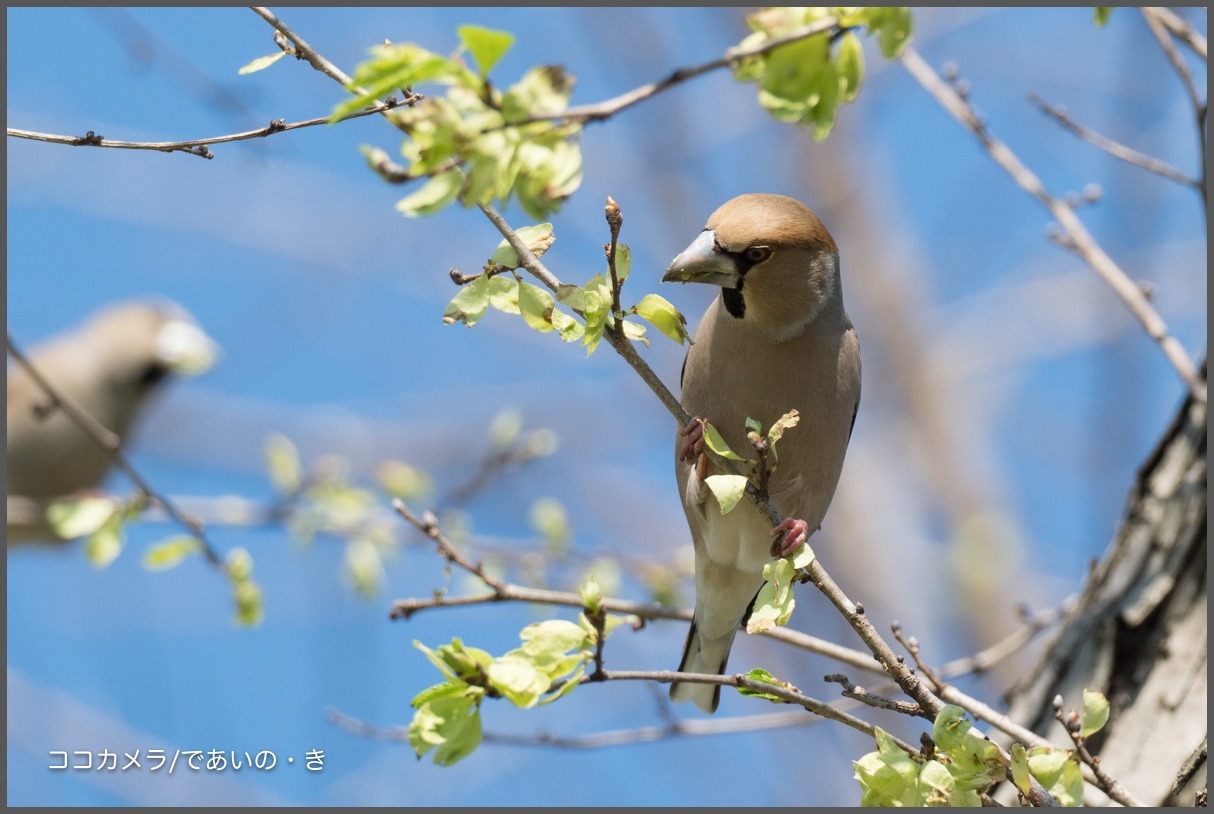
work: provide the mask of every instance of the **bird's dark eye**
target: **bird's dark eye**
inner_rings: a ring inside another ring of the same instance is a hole
[[[771,251],[768,247],[758,246],[748,248],[745,252],[746,259],[752,263],[759,263],[767,259],[771,255]]]

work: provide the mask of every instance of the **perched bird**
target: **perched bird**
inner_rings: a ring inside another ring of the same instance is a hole
[[[700,235],[671,264],[662,281],[706,283],[722,287],[700,321],[683,366],[681,404],[695,419],[676,436],[676,477],[695,548],[695,608],[679,671],[695,673],[723,674],[736,630],[749,614],[763,581],[762,568],[771,559],[773,535],[782,534],[778,548],[782,556],[798,548],[820,526],[836,488],[858,407],[861,385],[860,351],[856,333],[843,307],[837,245],[814,213],[800,202],[777,194],[746,194],[728,201],[713,213]],[[711,423],[734,452],[754,455],[744,427],[747,417],[760,421],[764,429],[794,408],[800,412],[800,423],[778,442],[778,464],[768,484],[770,497],[786,520],[774,529],[745,501],[724,516],[704,480],[715,469],[704,453],[703,419]],[[691,701],[710,714],[719,704],[720,685],[673,683],[669,694],[674,701]]]
[[[124,441],[141,409],[158,389],[175,374],[195,375],[210,367],[217,354],[217,346],[182,308],[172,303],[139,301],[116,304],[97,313],[82,325],[31,350],[28,357],[32,365],[59,394],[71,400]],[[7,485],[10,537],[47,536],[40,523],[42,510],[51,499],[98,486],[111,465],[106,451],[80,429],[62,409],[55,409],[50,398],[22,366],[11,363],[7,386]]]

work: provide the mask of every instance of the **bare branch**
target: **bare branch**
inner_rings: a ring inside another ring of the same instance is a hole
[[[52,134],[11,128],[6,128],[9,137],[74,146],[98,147],[122,149],[159,151],[168,153],[180,151],[209,159],[215,157],[207,146],[264,137],[331,122],[329,115],[286,124],[282,119],[272,121],[264,128],[225,135],[181,141],[155,142],[135,142],[107,139],[90,132],[82,137]],[[411,106],[425,97],[420,94],[409,94],[403,99],[391,98],[370,108],[352,114],[346,118],[356,118],[383,112],[397,107]]]
[[[1128,807],[1142,807],[1146,805],[1101,769],[1098,759],[1093,756],[1087,748],[1079,716],[1073,709],[1069,715],[1064,715],[1062,699],[1059,695],[1054,700],[1054,715],[1070,736],[1083,763],[1093,773],[1098,784],[1112,799]]]
[[[45,394],[53,407],[60,410],[91,440],[105,451],[113,466],[123,473],[136,487],[141,495],[160,506],[172,519],[187,530],[200,544],[203,554],[210,563],[226,575],[229,571],[226,562],[206,537],[203,524],[180,510],[173,501],[153,488],[149,483],[132,465],[121,447],[121,438],[101,424],[86,410],[73,400],[59,392],[28,359],[9,333],[7,337],[7,352]]]
[[[996,139],[978,118],[970,104],[945,82],[936,73],[913,48],[908,46],[901,57],[903,64],[915,79],[962,125],[975,135],[994,161],[1002,167],[1022,189],[1035,198],[1054,216],[1073,245],[1073,249],[1108,283],[1159,346],[1195,398],[1205,404],[1207,397],[1206,382],[1179,341],[1169,333],[1166,323],[1145,297],[1141,289],[1104,251],[1092,237],[1073,210],[1066,202],[1051,195],[1037,176],[1002,142]]]
[[[1205,192],[1202,184],[1197,180],[1186,175],[1160,159],[1141,153],[1080,125],[1069,117],[1062,106],[1051,106],[1034,93],[1030,92],[1029,98],[1041,111],[1077,136],[1114,157],[1186,186],[1192,187],[1199,192]]]
[[[846,697],[875,708],[890,710],[915,717],[927,717],[916,703],[891,700],[869,692],[863,687],[852,684],[846,675],[838,674],[829,674],[823,679],[830,683],[838,683],[843,687],[842,694]]]
[[[1152,7],[1141,9],[1144,18],[1168,59],[1182,81],[1193,108],[1196,122],[1201,164],[1201,191],[1205,202],[1205,181],[1207,177],[1206,138],[1206,117],[1207,107],[1198,94],[1191,72],[1175,46],[1166,26]]]
[[[1152,15],[1174,35],[1183,42],[1204,60],[1207,59],[1207,40],[1187,22],[1166,7],[1147,7],[1142,10]]]
[[[956,678],[967,675],[983,674],[1005,658],[1020,651],[1035,636],[1061,619],[1076,604],[1076,596],[1066,598],[1060,607],[1046,610],[1036,614],[1021,613],[1022,625],[1002,640],[975,654],[948,663],[939,670],[939,675],[945,678]]]

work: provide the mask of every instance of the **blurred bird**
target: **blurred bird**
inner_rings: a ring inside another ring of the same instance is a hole
[[[217,355],[217,345],[199,328],[190,315],[174,303],[137,301],[117,304],[98,312],[82,325],[31,350],[28,357],[33,366],[59,394],[71,400],[125,442],[135,420],[152,395],[175,375],[195,375],[211,367]],[[107,452],[75,424],[61,409],[54,409],[51,399],[21,366],[10,364],[7,388],[7,480],[9,540],[51,536],[43,520],[43,511],[52,499],[98,486],[111,465]]]
[[[790,197],[751,193],[730,200],[714,212],[701,234],[672,262],[662,281],[709,283],[723,289],[706,310],[684,362],[681,403],[694,418],[676,437],[676,479],[695,547],[696,605],[679,670],[694,673],[723,674],[737,627],[745,620],[763,583],[762,568],[771,558],[773,535],[782,534],[778,549],[783,556],[798,548],[819,527],[836,489],[859,402],[861,381],[859,340],[843,306],[837,246],[814,212]],[[740,505],[724,516],[704,480],[713,468],[703,451],[703,418],[712,424],[732,449],[743,455],[752,448],[746,437],[745,419],[758,419],[765,429],[793,408],[800,412],[800,423],[778,443],[779,463],[769,481],[769,495],[786,520],[773,529],[751,505]],[[673,683],[669,694],[674,701],[690,701],[712,714],[719,704],[720,685]]]

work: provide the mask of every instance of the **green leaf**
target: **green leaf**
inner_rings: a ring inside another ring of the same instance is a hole
[[[376,477],[379,484],[389,494],[407,501],[415,501],[429,496],[433,490],[433,481],[425,471],[397,460],[385,460],[376,469]]]
[[[1078,806],[1082,803],[1083,780],[1078,760],[1067,751],[1053,747],[1032,747],[1027,752],[1027,760],[1029,771],[1062,806]]]
[[[550,315],[555,308],[553,296],[547,291],[537,286],[526,283],[519,283],[519,306],[523,319],[529,327],[541,332],[549,332],[555,329]]]
[[[583,338],[585,333],[583,325],[572,317],[554,308],[551,314],[551,320],[554,327],[558,332],[562,340],[566,342],[573,342]]]
[[[454,201],[458,194],[463,181],[463,173],[453,169],[432,177],[417,191],[401,199],[396,205],[396,210],[408,217],[416,217],[427,216],[440,211]]]
[[[628,245],[620,243],[616,248],[616,277],[618,282],[622,285],[630,275],[631,269],[631,251]]]
[[[411,706],[417,708],[434,699],[443,697],[467,695],[471,692],[483,692],[481,688],[473,687],[461,681],[448,681],[433,685],[418,693],[411,701]]]
[[[741,475],[710,475],[705,478],[706,484],[717,500],[722,514],[727,514],[734,508],[744,495],[748,479]]]
[[[450,766],[471,754],[482,741],[483,736],[478,703],[479,698],[468,695],[445,695],[433,699],[421,705],[415,713],[409,729],[409,740],[419,758],[435,747],[434,764],[441,766]]]
[[[572,538],[572,534],[566,510],[560,501],[550,497],[539,499],[532,504],[529,514],[530,523],[545,539],[545,547],[550,553],[560,554],[566,551]]]
[[[63,539],[71,539],[92,534],[101,528],[119,509],[119,502],[110,497],[86,497],[57,500],[46,509],[46,518],[55,534]]]
[[[882,10],[886,12],[879,18],[880,22],[877,31],[881,50],[884,57],[890,59],[900,56],[905,47],[911,39],[912,22],[910,10],[906,7],[892,7]]]
[[[971,727],[971,723],[966,717],[965,710],[958,706],[950,704],[944,707],[937,716],[933,726],[932,737],[938,748],[946,752],[950,752],[962,745]]]
[[[843,101],[850,102],[857,97],[864,78],[864,63],[862,45],[854,33],[848,32],[840,40],[836,60],[836,67],[841,85],[841,96]]]
[[[815,554],[808,544],[808,543],[804,543],[785,558],[790,560],[794,569],[800,570],[808,568],[815,558]]]
[[[463,42],[475,59],[480,70],[480,77],[485,78],[514,42],[514,36],[508,32],[495,30],[473,25],[466,25],[458,27],[457,32]]]
[[[686,319],[671,303],[659,295],[655,294],[647,294],[636,306],[636,313],[654,325],[663,335],[681,345],[685,340],[690,341],[690,336],[686,328]]]
[[[195,537],[188,535],[175,535],[149,547],[143,556],[143,566],[149,570],[167,570],[176,566],[186,557],[196,553],[200,553],[203,549],[201,542]]]
[[[516,314],[521,314],[519,303],[519,281],[507,275],[497,275],[490,278],[489,287],[489,304],[496,309],[505,313]]]
[[[1094,7],[1094,22],[1097,27],[1104,27],[1107,23],[1110,17],[1113,7]]]
[[[948,768],[937,760],[931,760],[925,762],[920,771],[918,779],[919,792],[924,798],[925,804],[929,806],[946,805],[950,803],[956,790],[956,783]]]
[[[540,700],[539,705],[544,705],[552,702],[568,694],[578,687],[585,672],[585,667],[586,661],[583,659],[579,665],[570,676],[564,679],[557,691],[545,696]]]
[[[833,63],[826,63],[816,79],[815,90],[811,97],[812,102],[808,111],[803,118],[803,123],[814,125],[813,139],[818,142],[825,140],[833,128],[840,102],[840,87],[841,81],[836,68]]]
[[[506,450],[513,445],[518,438],[523,425],[523,414],[514,407],[508,407],[499,411],[492,420],[489,427],[489,438],[494,449],[500,451]]]
[[[455,81],[463,69],[446,58],[411,43],[376,46],[371,49],[372,58],[358,66],[348,88],[355,96],[335,106],[329,122],[335,122],[364,108],[378,98],[427,81]],[[362,88],[361,92],[355,91],[355,87]]]
[[[361,596],[370,597],[377,596],[387,579],[379,548],[373,541],[363,538],[355,538],[346,542],[344,562],[345,572],[356,592]]]
[[[760,668],[755,668],[744,674],[745,677],[754,681],[772,685],[794,691],[798,690],[793,684],[778,679],[767,670]],[[745,687],[737,687],[739,693],[743,696],[761,698],[777,703],[788,703],[786,699],[774,694],[761,690]]]
[[[275,53],[257,58],[243,66],[238,71],[238,75],[244,75],[263,70],[273,64],[286,55],[286,52],[281,50]]]
[[[264,453],[271,482],[279,493],[289,495],[298,491],[302,482],[302,468],[298,451],[294,444],[284,435],[275,433],[267,438],[264,445]]]
[[[621,320],[620,324],[625,338],[631,341],[639,341],[647,347],[649,346],[649,341],[646,336],[646,328],[643,326],[628,320]]]
[[[924,804],[924,796],[920,791],[919,778],[920,768],[916,761],[894,745],[888,734],[879,728],[874,727],[879,751],[869,753],[853,763],[854,775],[862,790],[861,804],[865,806],[920,806]]]
[[[1083,692],[1082,737],[1087,738],[1103,729],[1109,718],[1110,709],[1108,699],[1102,694],[1085,688]]]
[[[487,671],[488,680],[501,694],[517,706],[523,708],[529,708],[537,705],[540,697],[551,685],[551,680],[545,673],[538,670],[534,662],[520,655],[507,654],[490,664]]]
[[[593,353],[599,343],[610,313],[612,302],[610,291],[603,275],[599,274],[586,283],[582,290],[583,310],[585,325],[583,343],[588,349],[588,356]]]
[[[760,589],[754,601],[752,611],[747,622],[746,631],[751,634],[763,632],[787,624],[796,605],[792,589],[794,570],[792,563],[785,557],[768,562],[763,569],[764,584]]]
[[[541,66],[532,69],[517,83],[511,86],[503,96],[501,108],[506,121],[517,121],[533,116],[554,115],[566,110],[574,82],[573,77],[558,66]]]
[[[775,421],[767,433],[767,439],[773,451],[777,444],[781,439],[786,431],[797,426],[800,419],[799,410],[793,409]]]
[[[547,222],[536,225],[519,228],[516,233],[521,241],[537,258],[542,256],[554,242],[555,237],[551,223]],[[496,263],[511,269],[518,268],[521,264],[517,253],[504,238],[498,245],[490,259],[490,263]]]
[[[596,613],[600,611],[602,606],[602,597],[600,587],[594,576],[590,575],[579,587],[579,593],[583,602],[583,606],[587,612]]]
[[[1019,743],[1013,743],[1010,750],[1011,758],[1011,775],[1014,784],[1021,793],[1027,796],[1031,790],[1030,776],[1025,747]]]
[[[566,620],[555,619],[529,624],[521,631],[520,636],[524,643],[523,651],[531,655],[556,654],[563,654],[570,650],[581,647],[586,638],[586,633],[579,625]]]
[[[253,569],[253,561],[251,556],[245,548],[237,547],[229,551],[225,561],[229,577],[235,582],[248,580],[251,576]]]
[[[750,461],[733,452],[732,450],[724,440],[717,429],[710,422],[704,422],[703,429],[703,435],[706,446],[718,456],[732,460],[741,461]]]
[[[258,585],[250,579],[244,579],[235,583],[236,622],[243,626],[250,627],[259,625],[264,615],[264,603],[262,593]]]
[[[125,541],[124,524],[124,518],[122,512],[115,512],[89,537],[85,544],[85,553],[91,563],[98,568],[104,568],[113,562],[121,552]]]
[[[491,293],[489,283],[490,279],[485,273],[461,288],[459,292],[449,303],[443,314],[443,324],[452,324],[458,321],[464,322],[468,327],[472,327],[485,313],[488,307]]]

